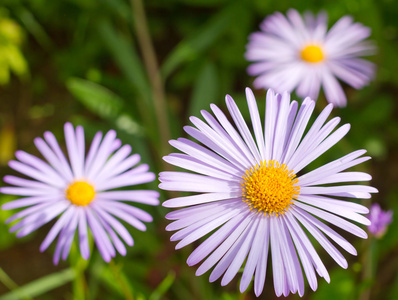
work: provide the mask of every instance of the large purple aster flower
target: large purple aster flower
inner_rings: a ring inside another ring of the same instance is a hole
[[[2,193],[23,196],[23,198],[2,205],[3,210],[26,207],[8,219],[7,223],[21,219],[10,228],[11,233],[17,231],[17,237],[25,236],[59,216],[41,245],[40,250],[44,251],[54,240],[58,236],[54,257],[54,264],[58,263],[61,256],[63,260],[67,259],[76,230],[78,233],[81,256],[86,259],[90,256],[90,252],[88,240],[88,228],[90,229],[100,253],[105,261],[109,262],[116,254],[115,248],[122,255],[126,255],[126,248],[119,235],[129,247],[133,245],[133,238],[118,218],[141,230],[146,230],[146,225],[141,221],[152,222],[152,216],[146,212],[121,201],[142,203],[150,205],[158,205],[159,192],[148,190],[113,190],[120,188],[154,181],[155,175],[148,171],[148,165],[144,164],[132,168],[140,162],[140,156],[136,154],[130,156],[131,148],[128,144],[121,147],[120,139],[116,139],[116,132],[111,130],[102,138],[102,132],[97,132],[86,157],[85,142],[83,127],[78,126],[75,131],[71,123],[66,123],[64,129],[69,162],[63,153],[54,135],[50,132],[44,132],[44,140],[40,138],[35,138],[35,144],[47,162],[40,159],[23,151],[16,151],[16,158],[20,161],[10,161],[9,166],[31,179],[26,179],[13,176],[5,176],[4,181],[14,186],[0,188]]]
[[[370,34],[370,29],[359,23],[353,23],[351,16],[344,16],[327,32],[327,16],[324,12],[315,16],[310,13],[304,14],[304,20],[296,10],[291,9],[287,13],[287,17],[278,12],[267,17],[260,26],[261,30],[250,35],[245,56],[250,61],[254,62],[248,69],[249,74],[257,77],[254,82],[255,88],[271,88],[279,92],[296,90],[297,95],[317,99],[319,91],[322,85],[327,101],[341,107],[346,105],[346,97],[342,88],[337,79],[338,78],[355,88],[358,89],[368,84],[374,74],[374,64],[359,57],[374,53],[374,48],[370,42],[365,40]]]
[[[362,238],[367,238],[366,232],[348,220],[367,225],[371,222],[362,215],[369,212],[366,207],[347,200],[347,198],[370,198],[370,193],[378,192],[375,188],[364,185],[343,184],[347,182],[368,181],[372,176],[361,172],[342,172],[347,169],[371,158],[361,156],[367,151],[358,150],[309,172],[301,172],[305,167],[338,142],[349,130],[350,126],[346,124],[334,131],[340,120],[337,116],[326,123],[333,106],[328,105],[304,134],[315,105],[309,98],[305,99],[299,109],[296,101],[291,101],[288,92],[280,95],[268,90],[266,101],[265,123],[263,127],[253,92],[247,88],[246,93],[253,133],[249,129],[233,99],[227,95],[226,104],[233,120],[234,126],[216,105],[210,105],[215,117],[206,111],[202,111],[205,122],[195,117],[189,119],[196,127],[185,126],[185,131],[203,145],[184,138],[170,141],[171,145],[184,153],[173,153],[163,158],[170,164],[195,172],[161,172],[159,178],[161,182],[159,187],[165,190],[195,192],[199,194],[171,199],[164,202],[163,206],[171,208],[186,207],[167,214],[166,218],[174,221],[165,229],[177,232],[171,237],[172,241],[180,241],[175,248],[179,249],[207,235],[206,240],[198,246],[188,258],[187,263],[191,266],[202,262],[195,274],[201,275],[214,267],[210,275],[210,282],[222,277],[221,284],[226,285],[234,278],[246,260],[239,289],[245,291],[254,275],[254,291],[257,296],[261,294],[264,286],[268,259],[272,260],[273,278],[276,295],[287,295],[291,292],[303,295],[304,291],[303,269],[312,290],[317,288],[316,272],[329,283],[329,274],[308,236],[308,231],[341,267],[347,268],[347,261],[329,239],[351,254],[356,255],[356,250],[349,242],[324,222],[328,222]]]

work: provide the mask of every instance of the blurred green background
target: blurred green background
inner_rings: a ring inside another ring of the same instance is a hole
[[[214,103],[225,109],[224,98],[228,93],[237,101],[244,114],[248,115],[243,88],[252,86],[253,79],[246,74],[247,63],[243,56],[248,35],[256,30],[264,17],[276,11],[286,12],[291,6],[301,12],[325,10],[329,15],[329,26],[348,13],[357,21],[372,28],[371,38],[378,45],[378,54],[369,59],[378,65],[376,77],[370,86],[358,91],[344,85],[348,100],[348,107],[334,110],[333,114],[341,116],[343,123],[351,123],[352,130],[341,142],[311,165],[310,169],[355,150],[365,148],[374,159],[356,168],[370,173],[373,177],[372,185],[381,191],[371,201],[380,203],[383,208],[398,211],[398,2],[393,0],[318,0],[276,1],[266,0],[244,1],[216,0],[59,0],[0,0],[0,176],[13,172],[6,166],[17,148],[38,155],[32,139],[51,129],[63,142],[63,125],[66,121],[84,125],[87,138],[91,139],[96,131],[114,128],[123,142],[133,146],[155,173],[167,168],[159,158],[171,151],[166,140],[184,135],[182,127],[190,122],[187,118]],[[88,262],[82,260],[75,245],[69,259],[58,266],[52,266],[53,246],[44,253],[39,253],[39,246],[51,226],[47,225],[25,238],[17,240],[3,222],[13,212],[0,210],[0,299],[199,299],[256,299],[251,286],[245,294],[238,293],[240,273],[227,287],[221,287],[220,282],[208,283],[208,273],[198,278],[194,275],[196,267],[189,268],[184,262],[197,243],[175,252],[175,244],[169,241],[171,233],[165,231],[166,222],[164,216],[169,210],[159,207],[144,207],[155,217],[145,233],[129,228],[136,242],[124,258],[119,255],[109,264],[104,263],[96,250]],[[350,263],[347,271],[338,267],[322,248],[317,248],[331,275],[330,285],[320,278],[318,290],[314,292],[307,286],[303,299],[398,299],[398,222],[394,221],[383,238],[363,241],[342,233],[358,249],[358,258],[344,254]],[[269,267],[266,283],[261,299],[276,299]],[[264,107],[265,91],[254,90],[261,112]],[[316,107],[318,113],[327,104],[322,92]],[[15,198],[0,195],[1,204]],[[158,181],[146,187],[156,189]],[[288,299],[298,299],[298,295],[290,295]],[[168,196],[162,194],[161,202]],[[364,201],[370,207],[370,201]]]

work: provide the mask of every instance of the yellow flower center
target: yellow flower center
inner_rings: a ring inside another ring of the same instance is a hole
[[[314,45],[307,45],[301,52],[301,57],[304,61],[312,63],[317,63],[323,60],[324,60],[324,54],[320,46]]]
[[[280,165],[277,161],[272,160],[267,163],[266,161],[247,170],[243,176],[242,188],[243,194],[243,201],[249,205],[251,210],[255,209],[258,212],[262,212],[269,215],[274,214],[277,216],[285,213],[292,204],[294,198],[296,200],[301,188],[297,185],[298,181],[293,171],[289,170],[285,164]]]
[[[71,201],[71,203],[76,204],[74,205],[84,206],[88,205],[93,200],[95,196],[95,192],[94,187],[90,184],[86,182],[82,181],[77,181],[69,185],[65,192],[66,196],[67,199]]]

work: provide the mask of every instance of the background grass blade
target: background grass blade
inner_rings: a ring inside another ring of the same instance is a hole
[[[188,116],[196,116],[200,114],[200,109],[209,109],[210,104],[217,102],[218,90],[218,76],[216,68],[214,64],[210,62],[204,65],[198,76],[194,86],[189,108],[188,112]]]
[[[227,30],[232,22],[235,22],[239,14],[241,3],[236,1],[226,7],[220,12],[213,17],[201,28],[196,32],[189,36],[178,44],[166,59],[161,70],[164,78],[167,78],[178,66],[187,61],[195,59],[198,55],[209,47],[221,34]]]
[[[20,287],[0,297],[0,300],[12,300],[25,299],[27,296],[32,297],[36,297],[61,286],[69,282],[74,279],[75,275],[75,271],[72,269],[67,269],[62,271],[45,276],[30,283]]]
[[[108,89],[96,83],[86,80],[78,78],[71,78],[65,83],[70,93],[76,97],[84,106],[94,113],[101,117],[105,119],[112,119],[116,117],[120,112],[123,105],[123,100],[118,96],[114,93]]]

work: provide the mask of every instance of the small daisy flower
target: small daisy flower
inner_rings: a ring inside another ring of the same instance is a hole
[[[34,143],[47,162],[23,151],[16,151],[17,160],[8,162],[11,168],[31,179],[27,179],[13,176],[5,176],[4,181],[14,187],[2,187],[0,192],[25,197],[2,205],[2,210],[25,208],[5,221],[9,223],[19,219],[11,228],[11,232],[17,231],[17,237],[25,236],[59,216],[41,245],[40,251],[44,251],[58,236],[53,261],[57,265],[61,256],[64,261],[68,256],[76,230],[78,234],[80,251],[83,258],[88,259],[90,255],[88,236],[88,227],[91,232],[98,249],[104,260],[108,262],[118,253],[126,255],[126,248],[122,240],[129,246],[133,246],[133,238],[118,218],[142,231],[146,230],[145,222],[152,222],[152,216],[144,211],[121,201],[142,203],[150,205],[158,205],[158,192],[150,190],[114,190],[116,189],[150,182],[155,179],[155,175],[148,171],[149,167],[145,164],[137,166],[141,157],[137,154],[130,155],[132,148],[128,145],[121,146],[121,141],[116,138],[116,132],[111,130],[102,138],[102,132],[97,132],[86,157],[85,142],[83,127],[77,126],[76,131],[70,123],[66,123],[64,127],[69,162],[64,155],[54,135],[50,132],[44,132],[44,139],[36,138]]]
[[[201,263],[195,274],[199,276],[214,267],[210,275],[211,283],[222,276],[221,285],[226,285],[234,278],[246,260],[240,284],[240,292],[246,291],[254,275],[254,292],[258,296],[262,293],[265,281],[268,260],[272,260],[274,288],[277,296],[298,292],[301,297],[304,292],[304,282],[303,269],[311,288],[316,291],[317,285],[316,273],[330,282],[329,274],[307,234],[311,235],[341,267],[347,268],[347,261],[330,239],[350,254],[357,255],[356,250],[347,240],[324,222],[329,223],[362,238],[367,238],[367,232],[349,221],[370,225],[369,219],[361,215],[368,213],[368,209],[345,198],[370,198],[370,193],[378,192],[374,187],[344,183],[370,180],[371,176],[362,172],[342,172],[347,169],[369,159],[363,150],[358,150],[307,173],[301,170],[347,135],[350,127],[347,123],[334,131],[340,120],[337,116],[326,123],[333,106],[328,105],[317,118],[308,131],[304,134],[315,105],[314,101],[306,97],[299,109],[297,101],[290,101],[290,95],[286,92],[281,95],[269,90],[266,99],[265,123],[263,127],[254,95],[248,88],[246,94],[253,130],[253,134],[233,99],[227,94],[226,103],[233,122],[215,105],[210,105],[215,117],[206,111],[201,111],[205,122],[195,117],[189,118],[196,127],[186,126],[185,131],[202,145],[184,138],[170,141],[171,145],[184,153],[173,153],[163,158],[166,162],[193,172],[162,172],[159,176],[161,190],[195,192],[195,195],[169,199],[162,204],[169,208],[182,208],[168,214],[166,218],[174,221],[165,228],[175,232],[170,241],[178,241],[177,250],[202,238],[207,237],[193,252],[186,262],[191,266]]]
[[[278,12],[266,18],[260,26],[262,32],[255,32],[250,35],[245,56],[247,60],[254,62],[248,69],[248,73],[253,76],[258,76],[253,83],[256,88],[274,89],[278,92],[295,90],[300,97],[309,97],[317,100],[321,85],[329,103],[342,107],[346,105],[346,96],[337,78],[345,82],[354,88],[359,89],[368,84],[374,74],[374,64],[359,57],[373,54],[374,47],[366,38],[370,36],[370,29],[359,23],[353,23],[351,16],[344,16],[327,32],[327,13],[321,13],[315,16],[310,13],[305,13],[304,20],[296,10],[290,9],[287,13],[287,17]]]
[[[380,238],[384,235],[387,230],[389,224],[391,224],[393,215],[393,211],[391,210],[386,211],[382,210],[379,204],[377,203],[376,203],[371,206],[370,211],[369,218],[372,224],[368,226],[368,228],[369,232],[378,238]]]

